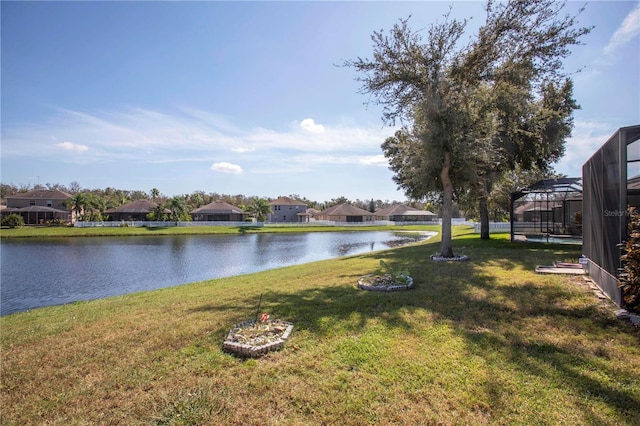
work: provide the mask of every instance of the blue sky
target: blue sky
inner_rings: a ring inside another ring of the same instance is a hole
[[[394,131],[382,124],[379,106],[366,105],[353,69],[336,66],[345,60],[372,56],[371,32],[390,29],[399,19],[411,15],[411,28],[421,29],[442,18],[452,4],[454,18],[472,18],[466,34],[472,38],[484,15],[482,2],[1,2],[1,116],[2,120],[1,181],[18,185],[79,182],[83,188],[114,188],[147,191],[155,187],[168,196],[201,191],[274,197],[295,194],[320,202],[343,196],[352,199],[405,200],[403,193],[397,190],[379,145]],[[614,2],[589,2],[579,19],[580,26],[596,26],[565,63],[567,70],[584,69],[574,76],[576,100],[583,108],[575,113],[575,128],[567,146],[567,155],[555,166],[558,172],[579,177],[582,164],[617,128],[640,123],[640,10],[638,1]],[[576,12],[584,3],[568,2],[567,13]]]

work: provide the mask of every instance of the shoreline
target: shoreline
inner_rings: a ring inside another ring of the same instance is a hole
[[[437,231],[442,227],[438,224],[428,225],[424,224],[408,225],[365,225],[351,226],[339,225],[335,226],[323,225],[283,226],[275,224],[261,227],[215,226],[171,227],[89,227],[85,228],[79,227],[23,227],[11,229],[4,228],[0,229],[0,240],[16,238],[87,237],[132,236],[161,235],[202,235],[225,234],[245,234],[307,232],[386,231],[407,231],[411,232],[432,231]],[[473,228],[464,225],[455,225],[461,227]]]

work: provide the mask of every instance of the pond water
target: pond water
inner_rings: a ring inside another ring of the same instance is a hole
[[[125,237],[88,237],[33,239],[7,239],[0,243],[1,264],[0,283],[0,316],[35,308],[151,290],[193,282],[248,273],[320,260],[364,253],[422,241],[429,238],[432,234],[415,232],[360,231],[352,232],[275,233],[269,234]]]

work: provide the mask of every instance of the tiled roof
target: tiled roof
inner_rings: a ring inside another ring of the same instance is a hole
[[[279,197],[279,198],[268,203],[271,205],[301,205],[305,206],[307,205],[303,202],[299,201],[289,197]]]
[[[366,216],[373,215],[373,213],[367,211],[352,205],[344,203],[345,204],[339,204],[335,206],[329,208],[321,212],[320,215],[325,216]]]
[[[525,203],[518,206],[514,208],[514,213],[521,214],[525,212],[534,211],[551,211],[552,208],[556,207],[560,207],[562,204],[558,202],[550,201],[548,203],[545,201],[529,201]]]
[[[34,190],[29,192],[16,194],[7,196],[8,199],[14,198],[23,199],[48,199],[46,200],[61,199],[65,200],[72,196],[65,192],[58,190],[50,190]]]
[[[106,213],[148,213],[157,208],[158,204],[149,200],[141,199],[110,209],[106,210]],[[167,208],[164,212],[170,212]]]
[[[69,214],[69,211],[57,209],[51,207],[43,206],[28,206],[20,208],[6,208],[2,211],[6,213],[17,212],[44,212],[65,213]]]
[[[245,212],[239,208],[232,205],[228,203],[220,201],[216,201],[196,209],[190,212],[190,214],[227,214],[231,213],[238,214],[244,214]]]
[[[403,204],[396,204],[379,210],[375,212],[375,214],[380,216],[399,215],[404,214],[406,211],[411,210],[415,210],[410,207]]]
[[[378,216],[398,216],[402,215],[407,216],[435,216],[435,214],[429,211],[425,210],[419,210],[403,204],[397,204],[377,211],[374,213]]]

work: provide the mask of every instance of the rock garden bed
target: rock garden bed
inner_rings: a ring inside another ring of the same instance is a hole
[[[413,277],[403,275],[395,276],[389,274],[381,275],[375,275],[371,274],[360,277],[357,285],[359,289],[371,291],[399,291],[408,290],[413,287]]]
[[[380,260],[380,266],[383,272],[380,274],[370,274],[362,276],[358,281],[357,286],[359,289],[371,291],[397,291],[408,290],[413,287],[414,281],[407,270],[396,270],[389,264],[383,260]]]
[[[242,357],[259,357],[271,351],[275,351],[281,349],[293,330],[293,323],[288,322],[277,319],[269,319],[268,314],[262,314],[259,320],[250,320],[234,325],[229,332],[226,339],[223,344],[224,350]]]

